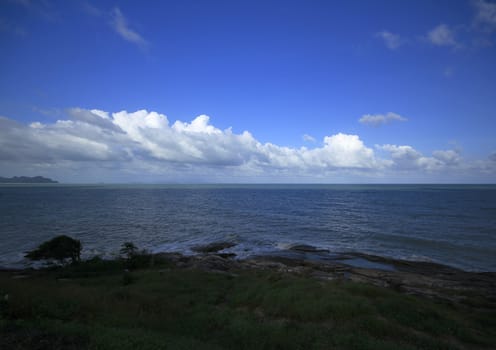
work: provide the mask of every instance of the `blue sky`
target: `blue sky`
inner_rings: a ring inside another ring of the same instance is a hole
[[[40,174],[71,182],[496,182],[496,1],[452,1],[93,1],[5,0],[0,3],[0,176]]]

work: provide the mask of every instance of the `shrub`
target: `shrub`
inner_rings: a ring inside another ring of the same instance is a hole
[[[34,260],[55,259],[62,263],[67,259],[71,259],[71,263],[74,263],[80,261],[80,255],[82,248],[81,242],[70,237],[65,235],[61,235],[42,243],[39,247],[31,251],[26,253],[25,257]]]
[[[130,260],[137,255],[138,251],[138,248],[131,242],[124,242],[121,247],[120,252],[120,254],[125,256],[127,260]]]

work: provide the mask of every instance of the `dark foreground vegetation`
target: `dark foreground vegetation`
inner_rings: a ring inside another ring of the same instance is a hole
[[[82,248],[81,242],[65,235],[60,235],[41,244],[38,248],[26,253],[25,257],[26,257],[32,260],[48,260],[52,259],[57,261],[62,264],[69,258],[73,264],[79,261]]]
[[[121,259],[110,261],[97,258],[61,267],[55,267],[34,271],[0,271],[0,349],[7,349],[438,349],[493,348],[496,343],[496,313],[490,302],[469,298],[460,303],[435,301],[422,297],[408,296],[393,290],[344,280],[323,281],[306,276],[282,273],[269,270],[245,269],[225,273],[178,267],[167,258],[137,253],[128,244],[127,255]]]

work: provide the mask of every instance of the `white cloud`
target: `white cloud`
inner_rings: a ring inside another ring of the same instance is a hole
[[[401,35],[390,33],[392,32],[386,31],[385,30],[377,33],[376,32],[376,37],[382,39],[387,48],[391,50],[394,50],[400,47],[404,42],[400,36]]]
[[[366,147],[357,135],[349,135],[340,133],[332,136],[325,136],[324,141],[325,145],[323,149],[317,149],[312,151],[325,154],[322,158],[328,161],[328,166],[365,168],[375,168],[378,164],[372,149]]]
[[[389,112],[385,114],[378,114],[374,115],[368,114],[362,116],[359,120],[360,123],[367,125],[373,126],[375,127],[390,123],[395,121],[399,121],[403,122],[408,120],[408,119],[397,114],[395,113]]]
[[[476,12],[477,10],[475,19],[477,23],[487,26],[490,29],[496,29],[496,3],[491,2],[483,0],[479,0],[474,2]]]
[[[433,152],[433,157],[438,160],[442,162],[445,165],[457,165],[461,162],[461,157],[459,152],[455,150],[438,150]]]
[[[420,160],[423,158],[420,152],[416,151],[413,147],[409,146],[400,146],[387,144],[382,146],[378,146],[378,148],[386,151],[390,152],[393,164],[395,167],[403,169],[410,169],[420,167],[422,163],[426,164],[424,160]]]
[[[443,171],[458,166],[461,161],[461,157],[458,151],[452,150],[438,150],[433,152],[432,157],[425,156],[421,153],[410,146],[406,145],[400,145],[402,146],[386,144],[387,145],[377,146],[377,148],[385,151],[390,152],[392,163],[389,164],[394,168],[405,170],[419,169],[429,171]]]
[[[82,161],[95,161],[115,159],[123,159],[121,153],[119,137],[111,136],[99,127],[86,123],[68,120],[60,121],[53,124],[31,123],[28,127],[5,118],[0,118],[0,159],[14,161],[32,161],[53,163],[61,160]]]
[[[144,110],[131,113],[124,111],[110,114],[104,111],[73,108],[68,110],[69,119],[47,124],[36,122],[27,126],[5,118],[0,118],[0,160],[14,162],[57,164],[63,162],[116,162],[126,169],[138,164],[158,172],[161,167],[165,173],[172,168],[182,168],[187,167],[196,171],[219,168],[223,171],[238,171],[244,174],[269,174],[273,171],[282,171],[291,170],[302,174],[316,170],[325,172],[343,169],[370,170],[380,166],[380,162],[375,157],[373,150],[365,146],[357,135],[338,134],[325,137],[322,146],[310,149],[284,147],[269,143],[262,143],[257,140],[247,131],[237,134],[230,129],[222,130],[210,124],[209,116],[201,115],[189,122],[176,121],[171,125],[165,115]]]
[[[88,110],[77,108],[71,108],[66,111],[72,120],[82,122],[99,127],[104,130],[105,129],[109,129],[118,132],[122,132],[110,119],[107,112],[96,110]]]
[[[427,35],[427,39],[434,45],[439,46],[445,46],[458,47],[459,45],[455,39],[453,31],[445,24],[441,24],[429,31]]]
[[[316,141],[316,139],[312,136],[308,134],[304,134],[302,137],[303,141],[311,143],[315,143]]]
[[[358,181],[362,178],[373,179],[386,174],[392,175],[407,172],[419,174],[429,174],[469,168],[457,151],[449,150],[434,151],[431,156],[425,156],[410,146],[385,145],[376,147],[382,157],[364,143],[358,135],[339,133],[324,137],[321,146],[294,148],[259,142],[248,130],[237,134],[230,128],[222,130],[211,124],[208,116],[200,115],[189,122],[177,121],[171,123],[165,114],[143,110],[132,112],[122,111],[115,113],[77,108],[67,110],[68,119],[47,123],[34,122],[27,125],[0,116],[0,168],[7,169],[9,174],[32,175],[39,174],[57,178],[62,174],[70,181],[186,181],[194,182],[201,181],[285,181],[289,179],[296,181]],[[473,167],[492,175],[496,171],[495,162],[488,159]]]
[[[139,34],[134,30],[130,28],[128,24],[126,19],[119,8],[115,7],[112,12],[112,16],[111,25],[115,32],[121,36],[124,39],[132,43],[137,45],[142,48],[146,48],[148,46],[148,42]]]

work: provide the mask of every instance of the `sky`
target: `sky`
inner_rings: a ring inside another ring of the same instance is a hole
[[[462,183],[496,183],[496,1],[492,0],[282,1],[189,1],[108,1],[0,0],[0,176],[47,176],[66,183]]]

